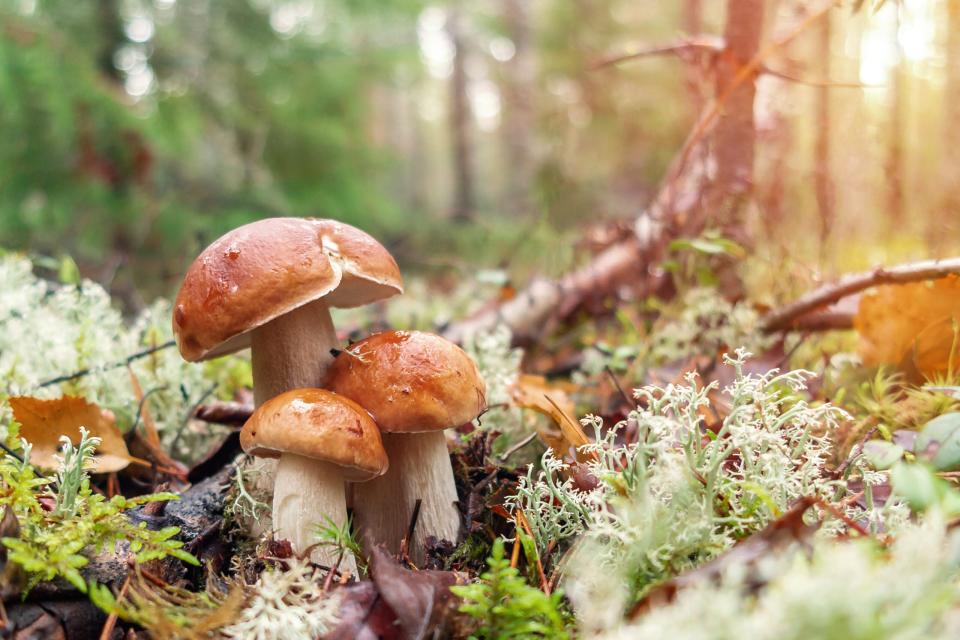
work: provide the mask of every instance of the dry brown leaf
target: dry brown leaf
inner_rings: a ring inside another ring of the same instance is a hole
[[[533,410],[547,416],[557,424],[567,444],[576,450],[590,442],[576,419],[575,404],[563,389],[551,385],[541,376],[521,374],[511,388],[511,395],[515,405]],[[564,451],[554,451],[559,455],[563,455]]]
[[[948,371],[951,358],[954,369],[960,366],[960,353],[956,342],[955,328],[960,322],[960,277],[949,276],[933,281],[881,286],[861,298],[858,312],[854,319],[854,325],[860,336],[860,353],[866,365],[892,364],[927,375]]]
[[[8,398],[15,418],[20,424],[20,435],[33,445],[30,458],[32,464],[45,469],[53,469],[59,466],[57,458],[60,448],[60,436],[68,436],[75,445],[80,442],[80,426],[85,427],[91,435],[101,439],[101,444],[97,449],[92,470],[99,473],[119,471],[132,462],[143,462],[131,456],[111,413],[82,398],[69,396],[48,400],[25,396]]]

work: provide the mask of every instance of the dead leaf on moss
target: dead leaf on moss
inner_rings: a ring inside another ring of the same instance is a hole
[[[546,416],[555,422],[560,429],[567,444],[577,450],[589,441],[576,418],[575,405],[563,388],[551,385],[541,376],[521,374],[511,388],[511,394],[514,405],[533,410]],[[564,451],[556,451],[557,455],[562,455]]]
[[[916,371],[926,376],[947,371],[952,363],[955,370],[960,366],[960,346],[957,342],[957,328],[960,324],[960,277],[950,276],[934,281],[882,286],[861,298],[858,312],[854,319],[854,325],[860,336],[860,352],[865,364],[872,366],[884,364],[895,365],[905,370]]]
[[[20,435],[33,445],[30,458],[32,464],[45,469],[55,469],[60,465],[57,456],[60,450],[60,436],[68,436],[75,445],[80,442],[80,426],[85,427],[91,435],[101,439],[101,443],[96,452],[92,471],[99,473],[115,472],[125,468],[132,462],[143,462],[131,456],[111,413],[79,397],[69,396],[48,400],[25,396],[8,398],[15,418],[20,424]]]

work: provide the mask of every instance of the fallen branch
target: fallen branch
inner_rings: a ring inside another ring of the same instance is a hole
[[[56,377],[42,382],[37,385],[38,389],[69,381],[94,373],[98,373],[108,371],[127,366],[133,362],[176,345],[174,340],[169,341],[132,354],[123,360],[100,367],[92,367],[79,370],[73,373]]]
[[[241,427],[248,420],[254,409],[253,405],[237,402],[216,401],[210,403],[199,405],[193,415],[197,419],[207,422],[237,427]]]
[[[876,285],[889,284],[899,284],[940,278],[953,274],[960,274],[960,257],[941,260],[935,260],[910,263],[889,267],[879,267],[871,271],[845,276],[838,281],[811,291],[794,302],[765,316],[761,326],[762,330],[769,332],[794,329],[801,318],[814,310],[832,304],[846,297]]]

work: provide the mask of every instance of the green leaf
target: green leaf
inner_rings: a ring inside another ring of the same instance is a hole
[[[883,440],[873,440],[866,442],[863,448],[863,454],[868,463],[875,469],[880,470],[887,470],[894,466],[897,462],[901,460],[905,452],[904,448],[894,443]]]
[[[914,511],[921,512],[926,510],[940,501],[941,491],[938,487],[938,479],[930,469],[923,465],[900,462],[893,467],[891,475],[891,484],[894,492],[903,499]]]
[[[960,412],[955,412],[942,415],[928,422],[923,428],[917,438],[915,450],[918,456],[925,457],[929,459],[937,471],[948,471],[960,469]]]

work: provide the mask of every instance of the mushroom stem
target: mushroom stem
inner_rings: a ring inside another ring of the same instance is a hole
[[[282,454],[277,465],[276,481],[274,490],[273,519],[278,538],[289,540],[296,551],[301,552],[317,542],[318,529],[329,525],[324,516],[339,528],[347,522],[344,480],[340,469],[337,465],[292,454]],[[332,568],[336,563],[341,551],[331,545],[319,545],[311,552],[311,561]],[[339,567],[340,571],[357,575],[355,560],[349,551],[344,550]]]
[[[254,400],[256,406],[281,393],[298,388],[319,387],[333,358],[330,350],[340,346],[326,301],[321,299],[288,312],[257,328],[252,332],[251,341]]]
[[[267,400],[289,390],[300,388],[319,387],[333,358],[330,350],[340,346],[326,301],[320,299],[283,314],[253,331],[251,338],[251,353],[255,406],[259,406]],[[320,474],[315,477],[306,472],[294,475],[291,469],[285,474],[289,478],[281,481],[279,464],[263,457],[255,462],[260,483],[273,484],[274,490],[273,526],[279,539],[289,539],[298,553],[315,542],[315,524],[324,522],[323,515],[329,516],[340,524],[346,520],[343,475],[334,467],[326,474]],[[291,520],[281,521],[278,507],[285,501],[294,501],[296,493],[302,492],[304,509],[315,503],[307,497],[315,492],[334,492],[340,492],[340,511],[328,513],[319,508],[311,515],[302,515],[306,519],[312,518],[312,525],[302,525],[309,531],[305,537],[299,537],[300,529],[290,524]],[[352,555],[341,563],[343,569],[349,568],[356,573]],[[325,482],[328,475],[331,479],[329,487],[314,487],[315,483]],[[320,563],[318,551],[311,555],[318,563],[329,564],[337,558]],[[256,536],[264,532],[255,525],[251,533]],[[296,468],[308,466],[304,463]]]
[[[354,504],[358,505],[355,515],[358,527],[376,542],[383,543],[394,553],[399,553],[401,539],[406,536],[417,499],[422,501],[413,537],[408,543],[409,554],[415,564],[422,565],[425,559],[424,543],[429,535],[456,542],[460,529],[460,515],[456,504],[458,499],[444,431],[433,431],[421,433],[382,433],[382,440],[390,462],[389,470],[382,476],[353,486]]]

